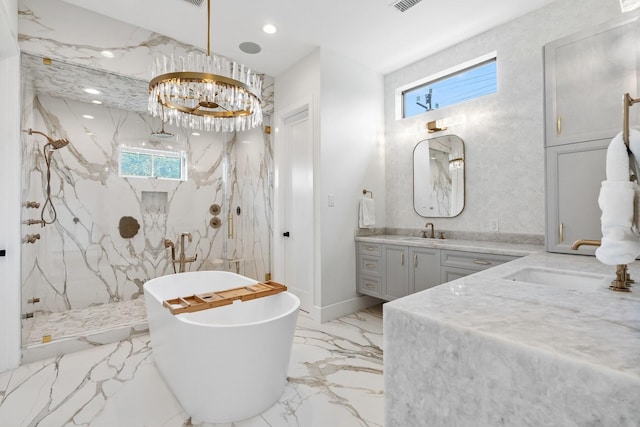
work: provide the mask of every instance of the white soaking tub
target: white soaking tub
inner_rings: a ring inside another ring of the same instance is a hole
[[[295,295],[285,292],[244,302],[236,301],[231,305],[175,315],[162,305],[164,300],[255,284],[256,280],[225,271],[201,271],[169,275],[150,280],[144,286],[145,300],[150,330],[153,359],[162,376],[186,412],[194,419],[214,423],[242,420],[262,413],[276,403],[284,391],[300,301]]]

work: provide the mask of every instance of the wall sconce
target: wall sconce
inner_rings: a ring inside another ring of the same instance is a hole
[[[460,115],[458,116],[448,117],[444,118],[434,121],[428,122],[426,126],[428,132],[432,133],[445,130],[450,126],[462,124],[466,123],[466,115]]]
[[[447,128],[443,126],[441,127],[438,126],[438,122],[436,121],[432,121],[427,123],[427,129],[428,133],[432,133],[440,131],[446,130]]]

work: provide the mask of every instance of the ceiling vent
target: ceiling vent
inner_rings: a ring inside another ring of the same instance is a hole
[[[392,3],[392,6],[396,8],[397,10],[401,12],[405,12],[410,8],[414,6],[423,0],[401,0]],[[187,1],[189,0],[184,0]]]
[[[198,7],[200,7],[202,4],[204,0],[183,0],[186,2],[194,5]]]

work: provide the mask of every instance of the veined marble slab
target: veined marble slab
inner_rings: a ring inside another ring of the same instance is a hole
[[[423,247],[485,253],[515,256],[526,256],[537,252],[544,251],[544,246],[532,244],[522,244],[501,242],[447,239],[438,239],[424,238],[412,236],[394,235],[376,235],[372,236],[355,237],[355,240],[364,242],[388,244],[396,244],[417,247]]]
[[[523,268],[534,267],[604,274],[613,279],[615,267],[602,265],[594,257],[537,253],[452,282],[465,290],[465,294],[454,294],[449,283],[388,303],[384,305],[385,387],[385,426],[491,426],[495,425],[526,426],[556,425],[561,426],[640,426],[640,332],[640,288],[637,284],[630,293],[613,292],[604,285],[599,290],[563,289],[549,285],[509,281],[505,277]],[[636,262],[629,266],[632,277],[640,278],[640,264]]]
[[[168,427],[213,426],[191,418],[184,412],[155,367],[151,342],[148,333],[118,342],[23,365],[17,369],[0,374],[0,426],[72,426],[83,425],[113,427],[163,426]],[[228,427],[381,427],[383,423],[382,326],[381,307],[378,306],[320,325],[300,312],[290,362],[288,383],[280,400],[263,414],[244,421],[217,425]]]

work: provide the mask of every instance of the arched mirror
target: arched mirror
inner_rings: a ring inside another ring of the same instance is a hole
[[[414,167],[413,179],[414,195],[414,209],[421,217],[455,217],[462,212],[464,205],[464,143],[460,137],[453,135],[446,135],[420,141],[414,149],[413,157]]]

